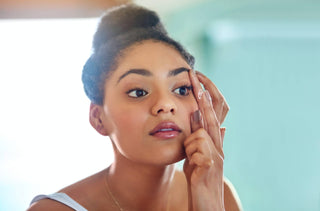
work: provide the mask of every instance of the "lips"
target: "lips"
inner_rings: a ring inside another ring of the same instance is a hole
[[[173,138],[177,136],[178,136],[181,131],[181,129],[173,122],[163,122],[159,124],[149,133],[149,135],[157,137],[162,139],[166,139]]]

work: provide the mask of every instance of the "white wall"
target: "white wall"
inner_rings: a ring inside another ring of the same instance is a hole
[[[0,20],[0,141],[0,210],[25,210],[33,196],[41,193],[48,194],[56,191],[76,181],[103,169],[113,161],[112,148],[108,139],[97,134],[88,122],[89,101],[83,91],[81,80],[82,67],[91,52],[91,40],[97,24],[97,19],[79,19],[75,20]]]

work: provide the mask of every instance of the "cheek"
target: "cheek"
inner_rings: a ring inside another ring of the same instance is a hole
[[[145,109],[139,106],[134,107],[130,106],[120,106],[111,113],[115,114],[113,116],[113,118],[116,128],[117,134],[123,136],[123,135],[127,137],[137,137],[142,134],[143,127],[144,123],[146,120],[147,116],[145,113]],[[119,137],[120,139],[121,141],[121,137]]]

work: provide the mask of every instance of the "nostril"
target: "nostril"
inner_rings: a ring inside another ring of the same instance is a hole
[[[154,110],[152,110],[156,113],[154,114],[167,113],[175,113],[176,109],[174,106],[169,106],[171,107],[167,106],[163,106],[163,107],[158,108]]]
[[[156,112],[159,114],[160,112],[164,112],[166,110],[162,109],[160,109]],[[171,111],[169,112],[173,113],[175,109],[173,108],[169,110]]]

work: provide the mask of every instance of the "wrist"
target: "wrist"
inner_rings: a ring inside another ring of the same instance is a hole
[[[207,188],[203,188],[199,187],[195,189],[193,188],[190,189],[191,193],[192,203],[191,203],[193,211],[225,211],[223,194],[220,194],[224,192],[216,190],[211,190]]]

